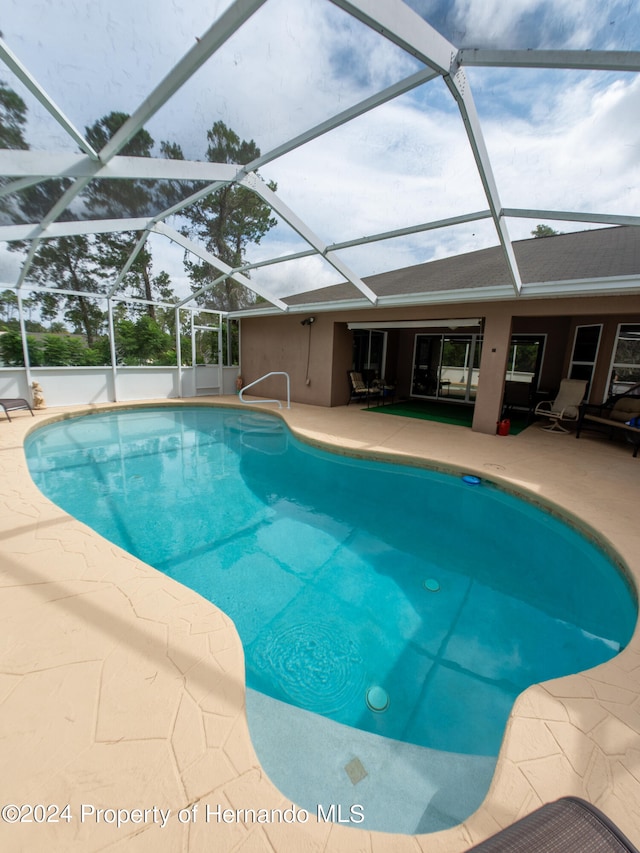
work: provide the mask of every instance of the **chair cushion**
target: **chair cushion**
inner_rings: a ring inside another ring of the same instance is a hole
[[[613,420],[624,423],[636,416],[640,415],[640,397],[625,397],[618,400],[614,405],[609,416]]]
[[[357,372],[351,372],[350,376],[354,392],[358,393],[362,392],[366,392],[367,387],[362,378],[361,374]]]

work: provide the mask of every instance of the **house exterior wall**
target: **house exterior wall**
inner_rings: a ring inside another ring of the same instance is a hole
[[[240,371],[245,386],[270,372],[287,372],[290,376],[292,401],[324,406],[339,405],[331,400],[334,385],[339,398],[337,373],[334,377],[334,322],[327,314],[285,315],[242,319],[241,324],[240,351]],[[247,396],[270,397],[281,400],[285,398],[285,380],[281,377],[271,377],[249,391]],[[315,322],[310,326],[301,326],[301,321],[309,316],[315,316]],[[339,356],[344,360],[348,357],[338,347]],[[345,366],[344,383],[346,390],[346,370]]]
[[[603,323],[603,333],[590,399],[600,401],[606,396],[606,385],[614,340],[619,322],[640,323],[640,299],[636,296],[611,296],[598,297],[508,300],[490,303],[479,302],[377,309],[318,311],[311,329],[300,324],[309,313],[242,318],[241,323],[241,371],[246,384],[271,371],[287,371],[291,377],[292,401],[324,406],[345,405],[350,397],[346,373],[352,366],[352,338],[347,322],[380,322],[461,318],[482,318],[484,323],[484,343],[474,429],[484,432],[493,432],[501,411],[503,381],[511,331],[546,334],[547,340],[541,376],[541,387],[553,392],[568,372],[576,324]],[[399,395],[409,395],[414,340],[417,329],[401,329],[393,334],[387,362],[387,379],[397,379]],[[283,383],[277,378],[257,387],[256,395],[283,398]]]
[[[501,414],[505,377],[510,345],[512,321],[511,311],[508,305],[499,304],[485,315],[485,321],[477,391],[472,425],[474,430],[489,434],[495,433],[497,424]]]
[[[332,383],[330,401],[331,406],[341,405],[348,401],[350,394],[350,387],[347,374],[352,365],[353,337],[345,322],[332,322],[334,337],[334,344],[332,354]]]
[[[601,402],[605,400],[608,394],[608,384],[610,368],[619,325],[623,323],[640,323],[640,311],[634,314],[626,315],[622,313],[616,313],[609,315],[604,314],[573,318],[569,330],[569,337],[566,358],[566,366],[567,372],[569,368],[576,327],[581,325],[602,324],[602,329],[597,362],[593,377],[590,398],[592,402]],[[640,303],[640,299],[636,298],[635,303]]]

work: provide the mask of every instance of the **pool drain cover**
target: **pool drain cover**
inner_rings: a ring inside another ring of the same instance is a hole
[[[344,768],[352,784],[355,785],[367,776],[368,774],[360,759],[356,757],[349,762]]]
[[[440,585],[438,581],[432,578],[428,578],[423,581],[423,586],[427,591],[436,592],[440,590]]]
[[[372,711],[379,712],[385,711],[389,705],[389,695],[384,688],[377,686],[371,686],[366,693],[366,704]]]

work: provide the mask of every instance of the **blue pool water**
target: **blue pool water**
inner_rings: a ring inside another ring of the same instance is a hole
[[[26,452],[33,480],[51,500],[110,540],[214,602],[233,618],[245,648],[247,687],[270,700],[323,715],[330,721],[420,748],[463,756],[496,756],[515,696],[532,683],[588,668],[611,658],[628,642],[636,621],[636,606],[626,582],[602,551],[555,517],[488,484],[471,485],[447,474],[330,454],[297,441],[277,417],[234,409],[195,407],[164,407],[98,414],[58,422],[36,431],[27,439]],[[382,712],[367,706],[367,695],[383,707]]]

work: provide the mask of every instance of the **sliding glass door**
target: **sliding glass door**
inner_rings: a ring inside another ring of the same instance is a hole
[[[385,380],[387,333],[382,331],[366,329],[356,329],[353,333],[353,351],[352,368],[362,374],[366,382],[375,379]]]
[[[479,334],[417,334],[415,340],[411,395],[415,397],[432,398],[442,397],[460,401],[469,402],[475,399],[477,388],[482,338]]]

